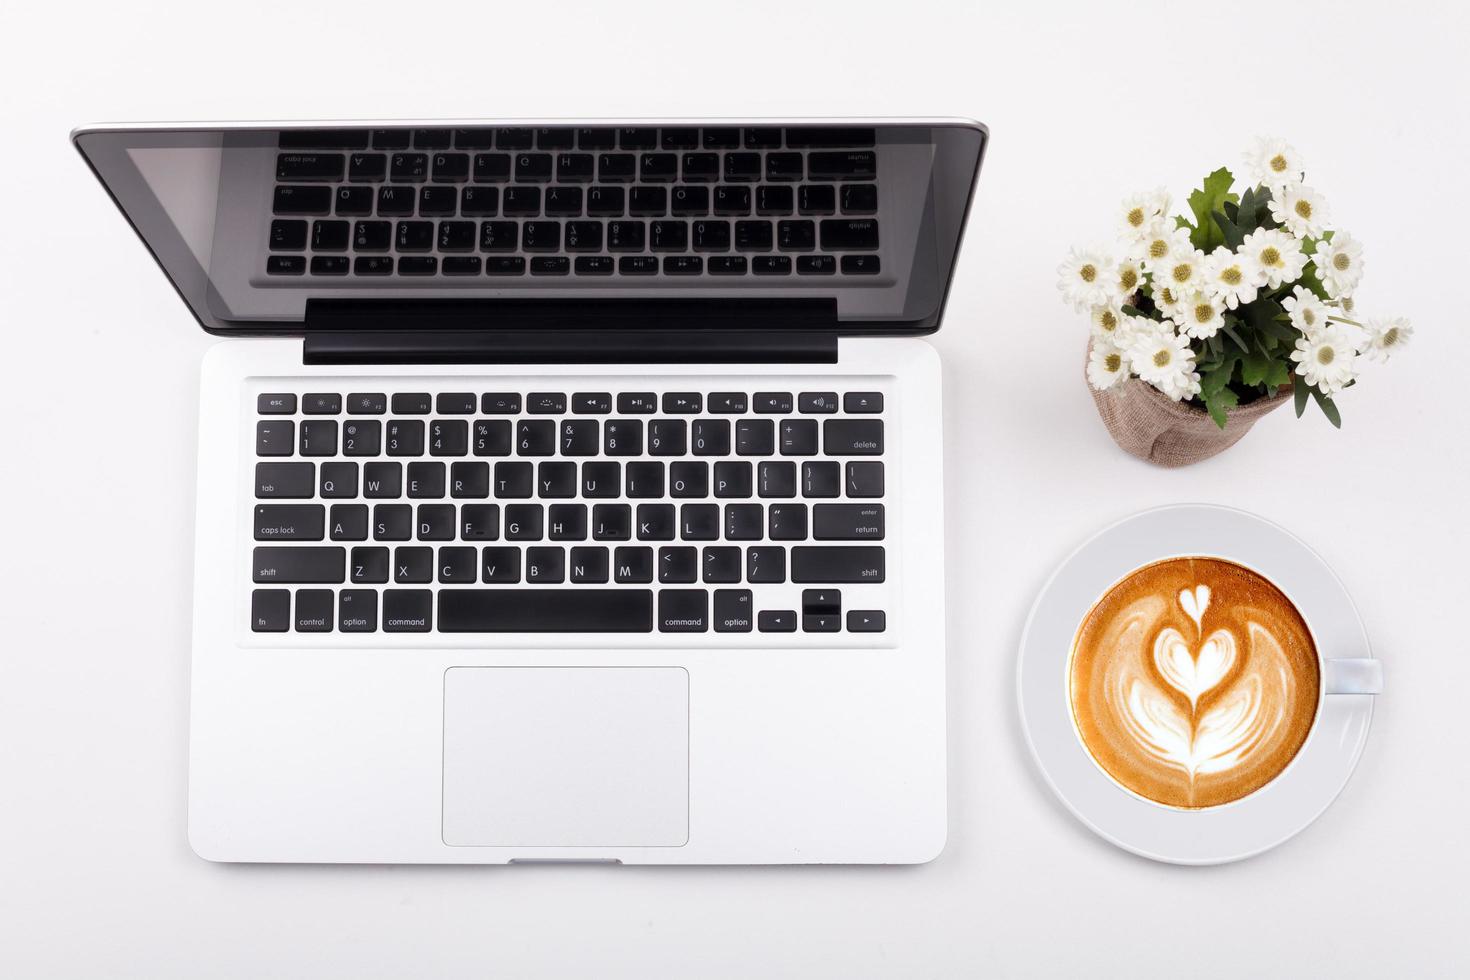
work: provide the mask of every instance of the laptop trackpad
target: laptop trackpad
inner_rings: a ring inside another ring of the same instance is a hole
[[[442,839],[453,846],[680,846],[688,841],[689,784],[688,673],[680,667],[591,668],[587,667],[457,667],[445,671]]]

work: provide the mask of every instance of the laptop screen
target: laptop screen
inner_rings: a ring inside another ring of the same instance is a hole
[[[95,128],[74,134],[76,144],[203,326],[216,332],[301,332],[312,309],[348,300],[357,310],[381,300],[401,309],[417,300],[590,299],[741,301],[818,300],[833,306],[842,331],[921,332],[937,328],[987,135],[973,122],[763,121],[301,125],[281,128]]]

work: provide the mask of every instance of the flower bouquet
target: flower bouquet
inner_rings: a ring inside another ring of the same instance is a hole
[[[1409,340],[1413,329],[1404,318],[1363,319],[1354,310],[1353,296],[1363,272],[1363,248],[1348,232],[1330,229],[1327,202],[1306,184],[1296,151],[1279,139],[1261,139],[1245,159],[1246,180],[1237,192],[1235,176],[1222,166],[1188,196],[1190,216],[1170,216],[1170,197],[1164,190],[1128,196],[1118,212],[1119,245],[1112,249],[1074,249],[1058,269],[1063,297],[1091,318],[1092,338],[1085,374],[1095,392],[1131,398],[1125,387],[1151,386],[1180,409],[1211,420],[1221,431],[1246,406],[1259,402],[1280,403],[1291,390],[1299,417],[1310,398],[1336,427],[1342,423],[1334,395],[1354,383],[1364,359],[1384,360]]]

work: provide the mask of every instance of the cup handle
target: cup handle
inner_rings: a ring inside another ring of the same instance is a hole
[[[1324,661],[1324,692],[1329,695],[1351,694],[1356,695],[1376,695],[1381,693],[1383,688],[1383,674],[1381,662],[1371,658],[1353,659],[1329,659]]]

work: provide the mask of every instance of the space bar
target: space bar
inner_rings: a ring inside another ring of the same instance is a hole
[[[438,596],[438,627],[441,632],[458,633],[483,632],[651,632],[653,625],[653,593],[646,589],[441,589]]]

